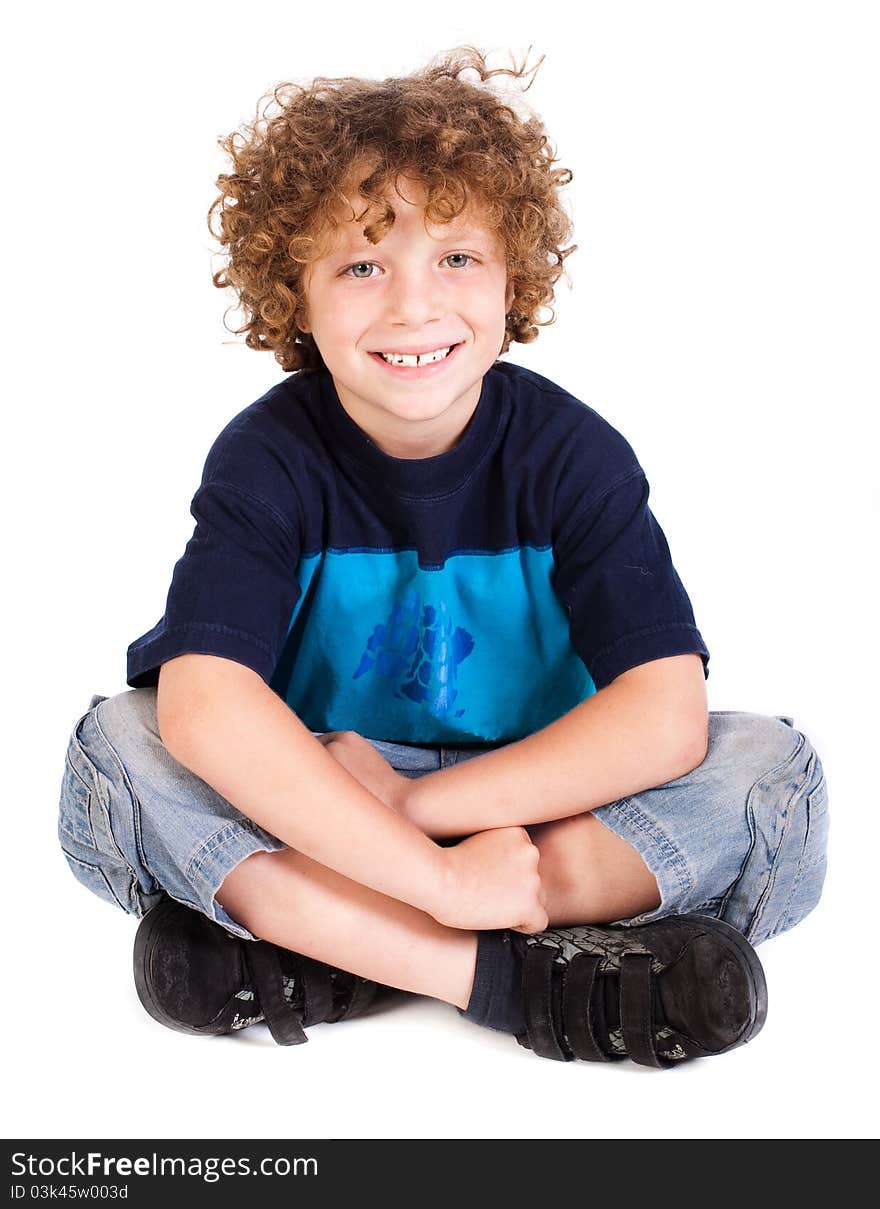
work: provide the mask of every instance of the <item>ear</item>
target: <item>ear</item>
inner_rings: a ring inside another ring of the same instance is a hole
[[[512,282],[508,281],[505,297],[505,310],[509,312],[510,309],[515,296],[515,287]]]

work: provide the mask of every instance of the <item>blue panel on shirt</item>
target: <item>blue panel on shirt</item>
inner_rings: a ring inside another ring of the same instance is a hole
[[[330,550],[302,560],[298,574],[302,593],[293,615],[285,651],[272,685],[312,731],[351,730],[375,739],[395,735],[398,741],[418,744],[504,742],[530,734],[555,720],[595,691],[592,679],[571,645],[566,615],[551,586],[552,551],[523,548],[494,554],[469,553],[451,556],[443,569],[421,570],[416,551],[376,552]]]

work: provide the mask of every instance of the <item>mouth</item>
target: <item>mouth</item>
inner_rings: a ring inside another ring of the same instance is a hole
[[[395,375],[407,378],[428,376],[437,373],[441,368],[454,359],[464,342],[459,342],[448,346],[444,346],[418,354],[405,354],[394,351],[373,351],[368,354],[387,370]]]

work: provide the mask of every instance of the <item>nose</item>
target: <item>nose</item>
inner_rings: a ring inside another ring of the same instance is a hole
[[[389,324],[418,328],[443,317],[442,288],[430,271],[419,265],[396,267],[386,295]]]

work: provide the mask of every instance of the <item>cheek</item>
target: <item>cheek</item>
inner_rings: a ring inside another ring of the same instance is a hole
[[[492,332],[497,329],[503,332],[505,324],[506,309],[505,302],[505,287],[503,283],[489,290],[483,289],[474,291],[470,303],[470,312],[473,316],[475,322],[482,328]]]
[[[350,341],[350,334],[356,327],[356,309],[345,304],[339,305],[334,301],[314,300],[312,306],[311,315],[315,340],[321,345],[331,348],[343,346]]]
[[[506,309],[504,305],[504,298],[502,294],[497,300],[495,305],[485,310],[485,328],[491,335],[493,339],[503,339],[506,325]]]
[[[323,325],[329,336],[341,343],[360,337],[366,327],[375,320],[376,302],[366,291],[339,291],[327,300],[322,313]]]

